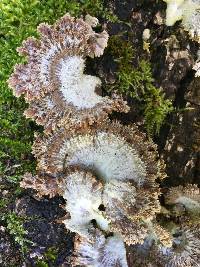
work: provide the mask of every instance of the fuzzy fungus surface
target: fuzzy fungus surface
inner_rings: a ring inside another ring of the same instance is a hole
[[[77,237],[75,241],[75,253],[74,251],[75,257],[73,263],[72,261],[72,266],[79,266],[102,267],[128,267],[126,257],[126,250],[122,238],[118,235],[111,236],[106,238],[100,231],[96,231],[96,237],[94,241],[89,241],[83,238]]]
[[[170,188],[166,195],[165,196],[165,200],[166,204],[171,205],[181,205],[185,208],[188,213],[198,216],[200,215],[200,190],[196,184],[188,184],[188,185],[184,187],[182,186],[174,187]]]
[[[136,244],[129,248],[130,253],[128,253],[128,262],[134,262],[134,266],[139,267],[141,266],[150,267],[200,267],[200,253],[199,244],[200,240],[199,229],[199,225],[184,225],[175,227],[171,231],[173,235],[172,242],[172,246],[167,246],[160,243],[158,237],[155,232],[152,232],[147,236],[142,244]]]
[[[147,234],[148,230],[148,225],[147,220],[152,220],[156,213],[160,211],[160,204],[158,200],[159,190],[143,189],[143,190],[139,188],[134,186],[130,183],[116,180],[113,180],[108,183],[106,183],[104,188],[103,195],[103,204],[105,208],[105,212],[106,216],[110,221],[110,227],[111,231],[120,233],[123,237],[124,241],[129,244],[141,243]]]
[[[129,182],[125,182],[118,180],[114,180],[106,182],[97,178],[90,172],[72,168],[70,171],[60,177],[59,186],[60,193],[66,201],[66,205],[64,208],[71,217],[63,220],[63,222],[69,230],[91,240],[95,238],[89,234],[94,225],[99,229],[109,235],[111,232],[119,233],[127,244],[133,244],[142,242],[149,230],[149,222],[155,217],[155,213],[160,212],[160,205],[158,200],[159,190],[145,189],[141,190],[134,186]]]
[[[173,235],[173,244],[171,248],[168,248],[164,246],[159,246],[154,250],[157,252],[153,255],[157,257],[158,261],[162,266],[167,267],[199,267],[200,265],[200,237],[199,226],[189,226],[185,225],[187,226],[183,226],[180,228],[176,229]]]
[[[25,111],[26,116],[32,118],[36,123],[44,126],[44,136],[36,136],[33,148],[33,153],[37,161],[37,172],[36,176],[26,173],[21,183],[21,187],[35,189],[39,197],[46,196],[53,197],[60,194],[65,200],[63,207],[67,214],[61,220],[69,231],[76,233],[76,237],[71,266],[106,267],[127,267],[126,252],[125,245],[143,243],[151,232],[167,250],[171,240],[169,235],[156,221],[156,216],[160,211],[161,207],[159,202],[160,190],[157,182],[165,177],[163,161],[159,159],[156,145],[146,135],[141,133],[136,125],[124,126],[117,121],[111,122],[107,116],[113,111],[126,112],[130,109],[120,96],[114,94],[110,97],[101,95],[101,80],[97,77],[89,75],[84,73],[86,57],[101,56],[107,44],[108,36],[106,31],[97,34],[93,29],[98,23],[97,19],[88,15],[83,19],[76,19],[67,14],[53,25],[40,24],[38,28],[40,39],[28,38],[18,50],[20,54],[27,57],[27,63],[17,65],[9,80],[9,84],[16,96],[24,96],[30,107]]]
[[[164,170],[164,164],[161,160],[157,160],[158,156],[156,151],[156,147],[151,140],[147,140],[146,136],[140,132],[135,125],[129,126],[124,126],[117,122],[112,122],[108,121],[96,127],[91,128],[77,134],[72,135],[67,131],[62,129],[51,136],[36,138],[33,148],[33,152],[38,161],[38,169],[50,174],[54,174],[61,172],[70,166],[80,166],[81,168],[91,170],[100,179],[102,179],[107,182],[112,179],[128,181],[130,180],[138,186],[148,184],[156,187],[155,179],[161,179],[165,177]]]
[[[166,16],[166,25],[169,26],[173,26],[177,21],[182,20],[182,24],[186,31],[188,31],[192,38],[200,42],[200,1],[198,0],[163,0],[167,3]]]
[[[59,188],[57,179],[54,177],[44,174],[39,174],[34,176],[30,173],[25,173],[23,177],[23,179],[20,183],[20,187],[28,189],[29,188],[34,189],[37,193],[36,192],[37,197],[41,198],[46,195],[50,197],[51,198],[61,193],[60,189]]]
[[[66,201],[66,205],[65,209],[70,215],[70,219],[65,219],[63,222],[67,228],[76,233],[86,238],[91,238],[89,231],[92,227],[92,221],[95,221],[99,228],[107,232],[109,222],[102,213],[99,209],[99,207],[102,203],[102,194],[103,186],[101,182],[96,180],[95,178],[91,173],[82,171],[75,171],[70,173],[63,176],[62,183],[63,197]]]
[[[135,125],[129,126],[124,126],[117,122],[106,121],[105,123],[80,132],[72,134],[63,129],[50,136],[43,138],[38,137],[34,145],[34,153],[38,161],[38,170],[54,177],[59,177],[63,182],[62,188],[66,190],[61,193],[66,200],[66,211],[71,215],[71,220],[64,221],[65,225],[72,231],[79,233],[86,237],[88,228],[92,228],[90,222],[95,221],[99,228],[107,233],[114,232],[119,233],[127,244],[142,243],[149,230],[149,221],[153,220],[155,216],[160,210],[160,204],[158,199],[160,192],[158,185],[155,180],[165,177],[163,162],[158,160],[158,156],[156,150],[156,146],[141,133]],[[82,171],[89,172],[93,177],[92,181],[88,176],[81,172],[74,174],[77,178],[72,181],[72,177],[64,174],[70,172],[72,168],[77,168]],[[92,192],[92,183],[101,185],[101,198],[98,192]],[[84,211],[83,202],[85,207],[90,207],[89,210]],[[102,211],[98,210],[100,206],[104,207]],[[83,212],[88,216],[83,216]],[[96,206],[91,206],[91,203]]]
[[[25,111],[25,115],[33,119],[39,124],[43,125],[47,133],[52,131],[58,126],[82,127],[104,119],[113,111],[127,112],[129,108],[119,95],[113,94],[113,97],[102,97],[100,88],[101,86],[101,81],[98,77],[84,74],[85,60],[87,56],[93,57],[102,55],[105,47],[107,46],[108,36],[106,31],[99,33],[94,32],[91,26],[97,26],[93,19],[87,17],[85,22],[83,19],[76,19],[68,15],[66,15],[58,21],[52,26],[45,23],[40,24],[38,28],[40,39],[36,39],[31,37],[24,41],[22,47],[17,50],[20,54],[27,57],[27,63],[16,65],[14,72],[9,80],[9,84],[14,93],[17,97],[24,95],[25,99],[29,104],[29,108]]]

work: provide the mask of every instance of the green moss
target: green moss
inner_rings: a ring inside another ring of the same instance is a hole
[[[116,89],[121,93],[125,95],[129,96],[137,100],[141,104],[140,107],[144,117],[146,129],[149,135],[158,134],[162,125],[163,124],[168,113],[170,113],[173,109],[171,101],[165,98],[165,96],[161,88],[156,88],[154,85],[154,79],[152,73],[151,66],[149,62],[145,60],[141,60],[136,68],[133,67],[134,53],[134,49],[130,41],[125,40],[120,36],[116,36],[110,37],[108,49],[117,64],[118,68],[116,72],[116,76],[117,80],[113,87],[111,86],[107,87],[108,90]]]
[[[36,264],[36,267],[49,267],[49,264],[47,263],[43,260],[38,260]]]
[[[54,264],[57,257],[58,251],[59,250],[54,247],[51,247],[44,253],[43,258],[42,260],[38,260],[36,264],[37,267],[45,267],[52,266]]]
[[[23,254],[28,251],[28,245],[33,244],[33,242],[26,238],[27,232],[24,228],[23,223],[24,223],[26,219],[19,216],[16,213],[12,212],[7,213],[9,214],[4,214],[1,219],[5,221],[6,223],[6,228],[9,233],[13,238],[16,243],[20,246],[20,249]]]
[[[7,199],[0,199],[0,212],[2,207],[3,208],[7,207],[8,203],[9,203]]]

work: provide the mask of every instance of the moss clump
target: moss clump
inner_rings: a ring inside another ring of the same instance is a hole
[[[27,236],[27,232],[24,228],[23,223],[25,222],[26,218],[21,217],[17,215],[17,214],[13,212],[9,212],[9,213],[2,216],[1,220],[5,221],[6,223],[6,228],[9,233],[13,238],[15,242],[16,243],[20,246],[20,250],[23,254],[27,252],[28,250],[28,245],[33,244],[33,242],[28,239],[27,240],[26,234]]]
[[[42,260],[38,260],[36,264],[36,267],[44,267],[53,266],[55,263],[57,257],[58,251],[58,249],[54,247],[51,247],[44,253],[43,258]]]
[[[108,49],[111,54],[116,62],[117,62],[118,68],[116,72],[116,76],[117,80],[113,87],[111,86],[107,87],[108,90],[117,89],[121,93],[131,97],[135,99],[141,103],[141,108],[144,117],[146,130],[151,135],[159,133],[160,129],[166,118],[167,114],[173,110],[172,104],[170,100],[166,99],[164,94],[161,89],[154,86],[154,79],[152,75],[151,64],[145,60],[141,60],[136,68],[133,67],[134,53],[134,49],[130,41],[124,40],[118,35],[110,37]]]

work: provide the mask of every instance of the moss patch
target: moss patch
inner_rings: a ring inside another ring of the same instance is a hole
[[[133,67],[134,53],[134,49],[130,41],[124,39],[120,36],[116,35],[110,37],[108,49],[117,65],[116,78],[117,78],[116,82],[113,87],[109,85],[107,88],[109,91],[114,89],[121,93],[137,100],[141,104],[140,107],[143,114],[146,129],[149,135],[159,134],[160,129],[162,125],[165,121],[167,114],[171,112],[173,109],[171,101],[165,98],[165,96],[161,88],[156,88],[154,85],[154,79],[152,75],[151,65],[149,61],[142,59],[138,62],[137,67]]]

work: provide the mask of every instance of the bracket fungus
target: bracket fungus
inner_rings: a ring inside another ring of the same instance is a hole
[[[200,265],[200,235],[199,226],[197,225],[193,226],[189,226],[185,225],[178,228],[174,231],[173,238],[173,243],[172,247],[168,248],[162,245],[158,246],[155,245],[155,247],[151,252],[160,264],[165,267],[199,267]]]
[[[25,173],[23,177],[23,179],[20,183],[20,186],[23,188],[29,189],[28,188],[36,190],[37,193],[35,194],[40,198],[41,198],[46,195],[50,197],[51,198],[61,193],[59,188],[57,179],[54,179],[56,178],[46,174],[39,174],[35,176],[34,176],[30,173]]]
[[[38,162],[37,161],[38,170],[54,175],[64,171],[67,167],[74,166],[78,166],[91,171],[98,177],[106,181],[113,179],[125,181],[131,181],[137,185],[145,186],[150,185],[154,187],[158,187],[154,180],[159,179],[163,179],[166,175],[164,172],[164,164],[162,160],[160,160],[156,150],[156,146],[151,140],[146,138],[145,134],[141,133],[135,125],[129,126],[125,126],[116,121],[112,122],[108,120],[99,126],[95,126],[81,132],[75,132],[74,134],[65,129],[61,129],[50,136],[46,136],[42,137],[38,136],[35,141],[33,147],[33,152]]]
[[[199,42],[200,42],[200,4],[199,0],[162,0],[167,3],[166,18],[166,25],[169,26],[173,26],[176,22],[177,21],[182,20],[182,24],[185,30],[188,31],[191,37]]]
[[[199,217],[200,215],[200,190],[197,185],[196,185],[189,184],[184,187],[182,186],[173,187],[169,189],[169,190],[165,195],[165,200],[166,204],[171,205],[182,205],[190,215],[197,216]]]
[[[62,195],[66,201],[66,205],[65,209],[70,215],[70,219],[64,219],[63,222],[68,229],[79,234],[81,236],[90,239],[92,238],[89,233],[89,231],[92,227],[92,220],[96,222],[99,228],[105,231],[108,230],[108,221],[103,214],[99,209],[99,207],[102,203],[102,194],[103,186],[101,182],[95,179],[95,178],[90,172],[80,171],[76,170],[68,173],[62,177],[60,184],[63,192]]]
[[[161,211],[159,199],[160,191],[157,181],[165,178],[164,163],[159,158],[156,145],[142,133],[138,129],[136,125],[125,126],[116,121],[112,122],[108,118],[108,114],[114,111],[127,112],[129,109],[125,101],[117,95],[103,97],[97,92],[101,84],[100,79],[94,76],[84,74],[84,66],[86,57],[100,56],[107,44],[108,38],[107,32],[97,33],[91,28],[97,25],[98,20],[88,15],[84,20],[66,15],[52,26],[45,24],[39,25],[40,39],[28,38],[18,50],[21,55],[27,56],[28,63],[15,66],[14,72],[9,80],[9,84],[17,97],[23,94],[30,107],[25,113],[27,117],[31,117],[39,124],[44,125],[44,137],[36,136],[32,151],[37,161],[37,176],[26,173],[21,183],[22,187],[35,189],[39,197],[46,195],[53,197],[58,194],[65,199],[66,203],[63,207],[67,214],[62,221],[68,229],[78,234],[75,244],[75,251],[72,266],[114,267],[127,267],[125,245],[142,243],[152,230],[163,245],[167,245],[171,242],[168,233],[156,223],[156,214]]]
[[[61,193],[67,202],[66,210],[70,213],[71,219],[64,222],[68,228],[77,233],[87,236],[86,232],[91,220],[95,220],[100,229],[108,232],[113,232],[120,233],[127,244],[134,244],[143,241],[149,230],[148,226],[150,221],[154,219],[156,214],[160,211],[160,204],[158,199],[160,192],[158,185],[155,180],[165,177],[163,162],[158,159],[158,155],[156,151],[156,147],[151,140],[147,140],[146,136],[140,132],[135,125],[129,126],[124,126],[117,122],[106,121],[100,125],[91,127],[86,130],[73,133],[69,133],[65,128],[55,132],[52,136],[37,137],[33,149],[35,155],[38,161],[38,171],[46,173],[54,177],[59,177],[63,182],[62,188],[66,188],[66,192]],[[87,202],[93,203],[92,210],[87,210],[86,222],[80,222],[79,218],[84,219],[83,212],[85,212],[81,205],[84,201],[80,200],[80,205],[77,199],[82,197],[86,196]],[[95,195],[93,200],[92,183],[99,183],[102,191],[101,197]],[[74,173],[74,182],[72,183],[71,177],[66,174],[72,168],[78,168],[83,171],[92,172],[86,175],[82,172],[78,172]],[[102,204],[105,210],[100,213],[98,207]],[[88,198],[89,194],[91,198],[89,202]],[[76,204],[80,209],[76,210]],[[82,196],[77,192],[82,192]]]
[[[173,235],[172,242],[172,246],[168,246],[161,244],[155,234],[151,234],[145,239],[143,244],[138,244],[131,246],[129,250],[132,253],[127,253],[128,263],[131,262],[130,266],[141,267],[139,266],[150,267],[200,267],[200,233],[198,225],[192,226],[186,225],[182,225],[171,230]]]
[[[98,19],[87,16],[86,21],[82,19],[76,19],[66,14],[52,26],[45,23],[40,24],[38,28],[40,39],[36,39],[31,37],[24,41],[22,47],[17,50],[22,55],[27,57],[27,63],[16,65],[14,71],[9,80],[9,85],[13,90],[16,96],[24,95],[25,99],[29,104],[29,108],[25,111],[25,115],[33,119],[39,124],[44,126],[46,133],[50,132],[58,126],[82,127],[95,122],[104,120],[113,110],[123,112],[127,112],[129,109],[124,100],[115,94],[111,98],[107,96],[103,97],[98,93],[102,81],[97,77],[84,74],[85,60],[87,56],[100,56],[107,45],[108,35],[106,31],[99,33],[94,32],[91,26],[96,26]]]
[[[112,180],[105,184],[103,194],[103,205],[105,208],[106,219],[107,217],[110,221],[110,231],[120,233],[124,240],[126,244],[131,245],[129,244],[141,243],[147,235],[148,229],[148,220],[151,220],[156,216],[154,215],[160,211],[160,205],[158,200],[159,190],[146,189],[141,189],[135,186],[128,182],[124,182],[116,180]]]
[[[63,222],[68,229],[90,240],[94,238],[89,233],[94,224],[101,230],[108,234],[113,233],[118,233],[122,236],[125,243],[129,244],[140,243],[147,236],[149,221],[155,217],[155,213],[160,211],[160,205],[158,199],[159,190],[157,188],[155,192],[150,189],[142,190],[138,189],[130,183],[117,180],[112,180],[109,182],[100,181],[100,179],[94,177],[91,172],[76,170],[72,170],[60,176],[59,186],[61,194],[66,201],[66,205],[64,208],[71,218],[64,218]]]
[[[128,267],[126,257],[126,250],[124,245],[123,240],[120,236],[116,235],[112,236],[106,238],[101,232],[96,230],[95,233],[95,240],[89,241],[82,237],[77,236],[75,242],[74,249],[75,247],[74,253],[74,257],[72,262],[72,266],[107,267]]]

